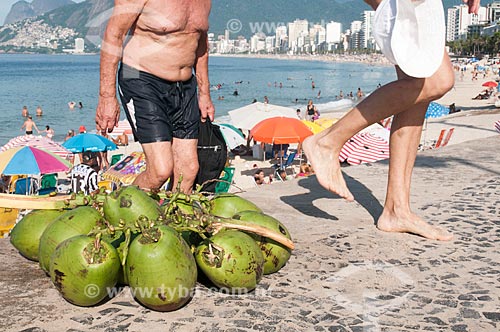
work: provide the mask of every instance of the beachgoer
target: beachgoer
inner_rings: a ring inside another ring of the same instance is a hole
[[[81,164],[74,166],[71,170],[69,175],[71,180],[72,192],[77,193],[82,192],[87,195],[99,189],[98,184],[98,174],[99,168],[97,158],[97,154],[92,152],[84,152],[82,155],[82,160]]]
[[[36,116],[39,117],[43,116],[43,111],[41,107],[42,106],[38,106],[36,110]]]
[[[28,117],[29,116],[29,112],[27,106],[23,106],[22,112],[22,116],[24,117]]]
[[[338,156],[345,142],[362,129],[394,114],[391,130],[390,145],[389,180],[384,208],[377,222],[378,229],[389,232],[403,232],[416,234],[430,239],[443,240],[452,240],[452,235],[445,230],[429,224],[411,211],[410,204],[410,191],[411,177],[420,139],[425,115],[430,102],[440,98],[454,86],[454,73],[448,55],[444,52],[443,61],[435,73],[426,78],[414,78],[404,73],[401,68],[396,67],[398,79],[381,87],[364,99],[330,128],[305,140],[303,144],[304,151],[315,171],[319,184],[349,201],[353,201],[354,197],[348,189],[342,174]],[[477,13],[480,0],[468,0],[469,13]],[[367,3],[376,9],[382,0],[367,0]]]
[[[65,141],[75,136],[75,133],[73,129],[70,129],[67,134],[64,140]]]
[[[257,169],[254,173],[254,180],[257,185],[268,184],[272,183],[273,179],[273,176],[271,175],[266,179],[264,172],[262,169]]]
[[[267,104],[269,103],[269,100],[267,96],[264,96],[264,103]]]
[[[68,101],[68,106],[70,110],[73,110],[76,104],[74,101],[70,101],[69,103]]]
[[[116,145],[121,146],[126,146],[129,144],[128,135],[124,133],[120,134],[122,135],[118,135],[116,139],[112,137],[111,138],[111,139]]]
[[[26,135],[32,135],[33,133],[33,128],[35,128],[39,134],[40,132],[35,123],[32,119],[32,116],[28,116],[27,120],[24,123],[20,130],[22,131],[24,128],[25,130]]]
[[[79,132],[80,134],[85,133],[87,132],[86,127],[83,125],[82,124],[79,128]]]
[[[319,119],[320,118],[320,114],[319,110],[315,107],[314,112],[314,116],[313,114],[312,120],[313,122]]]
[[[297,117],[300,121],[301,120],[303,119],[302,114],[300,109],[297,109],[296,111]]]
[[[54,130],[48,125],[46,125],[46,128],[44,132],[46,133],[46,137],[50,139],[52,139],[54,136]]]
[[[200,121],[213,120],[215,111],[210,95],[210,84],[208,76],[208,31],[211,0],[174,0],[166,2],[161,0],[135,0],[132,5],[129,0],[115,0],[115,6],[105,32],[101,54],[99,103],[96,112],[97,130],[103,133],[111,132],[118,122],[120,114],[120,109],[116,94],[116,77],[118,72],[121,102],[130,121],[135,139],[141,143],[148,165],[147,169],[135,179],[134,184],[142,188],[158,189],[174,174],[169,183],[176,185],[182,176],[180,190],[187,193],[191,192],[199,167],[197,152],[197,145]],[[121,62],[119,71],[117,65]]]
[[[252,102],[252,104],[255,103],[257,103],[257,99],[254,98]]]
[[[311,84],[312,89],[315,89],[316,87],[315,83],[313,80]]]
[[[10,176],[5,175],[2,174],[1,178],[0,176],[0,193],[8,193],[9,191],[10,180]]]
[[[306,107],[306,120],[311,121],[313,121],[313,118],[315,114],[316,108],[316,106],[314,105],[312,100],[310,100],[309,99],[308,104]]]
[[[364,94],[361,89],[362,88],[358,87],[357,94],[357,98],[360,99],[364,96]]]
[[[233,93],[233,96],[238,96],[239,94],[237,89],[235,89]]]
[[[297,173],[296,177],[306,177],[312,174],[313,174],[312,167],[305,162],[304,162],[300,164],[299,173]]]
[[[82,109],[83,107],[83,105],[81,101],[79,102],[78,103],[78,108]]]
[[[317,95],[317,99],[320,99],[321,97],[321,91],[320,89]]]

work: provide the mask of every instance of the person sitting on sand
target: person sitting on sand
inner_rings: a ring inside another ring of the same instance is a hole
[[[127,146],[129,143],[128,137],[125,133],[121,133],[123,134],[117,136],[116,139],[112,137],[111,138],[111,139],[116,145],[121,146]]]
[[[300,170],[296,177],[306,177],[313,174],[312,167],[307,164],[308,163],[303,162],[300,166]]]
[[[254,180],[257,185],[259,185],[268,184],[272,182],[272,176],[270,175],[267,181],[263,170],[261,169],[257,169],[254,174]]]
[[[33,128],[35,128],[39,134],[40,132],[40,131],[37,127],[31,116],[28,116],[28,118],[24,123],[20,130],[22,131],[25,128],[26,135],[32,135],[33,133]]]

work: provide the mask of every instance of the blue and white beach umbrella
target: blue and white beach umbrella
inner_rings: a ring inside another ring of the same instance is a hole
[[[449,108],[445,106],[435,102],[431,102],[428,107],[425,117],[426,119],[429,118],[438,118],[449,114],[450,110]]]

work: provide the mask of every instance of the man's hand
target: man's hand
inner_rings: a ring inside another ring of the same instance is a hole
[[[480,6],[480,0],[463,0],[463,3],[467,4],[469,8],[468,12],[469,14],[472,13],[477,14]]]
[[[96,112],[96,127],[97,131],[103,134],[111,133],[117,124],[119,120],[120,112],[120,106],[116,97],[112,96],[106,97],[100,96]]]
[[[209,94],[200,94],[198,98],[198,101],[201,114],[201,121],[204,122],[206,121],[207,117],[213,122],[214,120],[215,109],[210,96]]]

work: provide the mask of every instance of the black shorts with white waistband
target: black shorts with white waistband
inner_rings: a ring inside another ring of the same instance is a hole
[[[173,82],[162,79],[146,72],[140,71],[125,64],[121,64],[118,75],[119,91],[122,104],[132,128],[134,138],[142,144],[158,142],[172,141],[173,138],[186,139],[198,139],[200,116],[197,95],[197,83],[194,76],[183,82]]]

